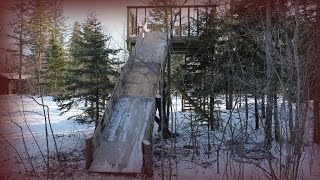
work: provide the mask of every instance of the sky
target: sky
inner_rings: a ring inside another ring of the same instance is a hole
[[[82,22],[85,20],[86,16],[89,11],[94,11],[97,13],[98,17],[102,24],[103,28],[105,34],[112,36],[111,41],[111,45],[115,48],[122,48],[125,42],[126,34],[126,6],[143,5],[145,4],[140,0],[64,0],[63,4],[64,10],[64,14],[67,18],[66,23],[71,29],[75,21]]]
[[[86,16],[89,11],[95,11],[97,14],[99,19],[102,23],[104,32],[108,35],[112,35],[113,39],[117,39],[119,41],[124,38],[126,19],[126,6],[144,5],[143,0],[63,0],[63,5],[64,15],[67,17],[66,22],[67,27],[68,25],[69,34],[75,21],[83,22]],[[6,2],[0,1],[0,31],[11,19],[9,13],[9,11],[5,9],[9,7],[16,1],[10,1]],[[0,37],[2,43],[0,46],[1,48],[5,48],[8,44],[3,42],[2,37]]]

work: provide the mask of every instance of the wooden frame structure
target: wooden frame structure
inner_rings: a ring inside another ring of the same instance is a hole
[[[201,25],[206,24],[208,20],[207,18],[209,13],[216,14],[216,5],[184,5],[182,6],[127,6],[127,49],[131,52],[136,41],[136,37],[140,34],[142,28],[147,24],[148,29],[152,32],[156,31],[161,32],[171,31],[173,36],[172,41],[172,47],[179,53],[185,53],[187,47],[192,49],[194,45],[187,44],[187,42],[193,41],[197,41],[199,36],[202,32]]]

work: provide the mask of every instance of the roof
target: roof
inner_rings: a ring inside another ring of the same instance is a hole
[[[0,76],[5,77],[3,78],[14,80],[18,80],[19,78],[19,74],[17,73],[0,73]],[[22,74],[21,77],[21,79],[27,79],[31,77],[32,76],[28,75]]]

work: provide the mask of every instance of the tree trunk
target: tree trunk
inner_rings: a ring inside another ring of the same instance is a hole
[[[22,82],[21,78],[22,76],[23,58],[23,53],[24,41],[23,36],[24,28],[25,28],[23,16],[25,12],[24,9],[24,4],[22,0],[20,2],[19,12],[20,11],[19,17],[20,21],[21,25],[20,23],[19,41],[19,74],[19,78],[17,86],[17,89],[19,94],[23,93]]]
[[[296,111],[295,125],[294,130],[295,128],[295,139],[296,141],[300,141],[300,133],[301,121],[300,117],[301,113],[301,108],[300,110],[301,104],[300,106],[301,100],[301,92],[300,92],[302,88],[301,85],[302,82],[301,77],[301,70],[299,54],[298,45],[299,37],[298,39],[299,33],[299,8],[299,4],[298,0],[295,0],[294,5],[294,10],[295,22],[294,33],[292,42],[293,48],[293,54],[296,72],[297,79],[296,88],[297,89],[295,94],[296,96]]]
[[[210,129],[213,130],[214,130],[216,123],[214,119],[214,95],[210,95],[210,117],[209,115],[210,119]]]
[[[255,130],[258,130],[259,128],[259,117],[258,108],[257,97],[255,94],[254,99],[255,103],[254,107],[255,106],[254,110],[255,108]]]
[[[319,102],[318,100],[314,100],[314,107],[313,111],[314,117],[314,142],[318,144],[320,144],[320,126],[319,111]]]
[[[277,93],[274,93],[274,122],[275,134],[275,138],[276,142],[279,142],[280,140],[280,126],[278,116],[278,112],[277,97]]]
[[[267,148],[270,149],[271,149],[272,145],[272,115],[273,107],[272,109],[273,103],[273,98],[271,93],[268,93],[267,98],[267,105],[266,112],[265,129],[265,143]]]
[[[265,144],[267,149],[271,149],[272,147],[272,116],[273,96],[273,92],[271,92],[275,89],[272,87],[274,83],[273,82],[273,62],[271,50],[272,46],[272,37],[271,30],[272,32],[271,17],[271,2],[267,0],[266,5],[266,18],[265,41],[265,45],[266,61],[267,67],[266,71],[267,77],[267,87],[266,85],[267,99],[266,115],[265,126]]]
[[[288,111],[289,115],[288,113],[289,128],[290,136],[289,135],[290,141],[292,143],[294,139],[294,135],[293,122],[293,109],[292,102],[292,98],[290,95],[288,98],[288,105],[289,113]]]
[[[241,99],[242,95],[241,92],[238,93],[239,97],[239,107],[243,106],[242,105],[242,97]]]
[[[228,90],[228,86],[225,91],[226,107],[226,109],[229,110],[229,103]]]
[[[171,133],[167,126],[165,125],[164,118],[167,118],[164,115],[163,111],[164,107],[163,104],[165,103],[161,102],[164,100],[160,97],[156,97],[156,109],[158,110],[160,118],[159,119],[156,115],[155,118],[155,120],[158,124],[159,125],[159,129],[157,130],[161,130],[163,132],[162,134],[164,138],[166,138],[172,135],[171,134]],[[165,128],[162,128],[163,127]]]
[[[229,102],[228,106],[228,110],[231,110],[233,106],[233,89],[230,82],[228,84],[228,95],[229,93],[228,98],[229,96],[228,104]]]
[[[96,127],[97,127],[99,120],[99,110],[100,112],[99,105],[99,88],[96,88],[96,96],[95,94],[96,98],[95,96],[96,103],[95,101],[96,105],[96,112],[95,114],[96,118],[95,116],[96,120],[95,118]]]
[[[165,89],[164,88],[165,92],[164,94],[165,96],[164,106],[165,112],[164,110],[165,116],[165,121],[164,125],[165,129],[169,129],[169,118],[170,112],[169,114],[171,103],[171,96],[170,92],[171,82],[171,58],[170,53],[168,50],[167,59],[168,57],[167,68],[167,83]]]
[[[265,103],[265,95],[263,92],[261,100],[261,114],[262,118],[266,118],[266,114]]]
[[[91,120],[95,120],[94,119],[95,116],[93,111],[95,102],[92,100],[90,100],[90,108],[91,108],[90,112],[90,116]],[[96,125],[97,125],[97,124],[96,123]]]
[[[248,125],[249,116],[248,101],[248,96],[246,92],[245,94],[245,98],[244,96],[245,100],[245,122],[246,120],[245,125],[245,129],[247,133]]]
[[[320,115],[319,110],[320,102],[320,91],[319,93],[320,85],[320,72],[319,68],[314,68],[315,73],[314,71],[313,77],[315,77],[315,79],[312,87],[313,91],[314,109],[313,108],[314,122],[314,142],[318,144],[320,144]],[[316,23],[316,31],[315,36],[316,42],[319,42],[320,40],[320,0],[318,0],[317,3]],[[315,47],[316,53],[316,57],[315,55],[314,60],[313,67],[319,67],[320,65],[320,47],[319,43],[316,43],[316,49]]]
[[[166,111],[168,110],[167,107],[168,97],[167,92],[165,92],[163,93],[162,102],[162,115],[160,117],[161,122],[163,122],[163,135],[166,139],[168,137],[168,133],[167,131],[169,127],[168,128],[169,124],[169,112]],[[166,91],[166,87],[164,87],[164,91]]]

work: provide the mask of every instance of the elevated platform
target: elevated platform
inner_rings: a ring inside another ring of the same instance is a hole
[[[171,47],[171,53],[176,54],[193,54],[198,51],[199,47],[200,47],[199,44],[201,44],[201,39],[200,41],[199,37],[193,36],[187,37],[189,36],[174,36],[173,38],[172,36]],[[128,50],[131,51],[135,46],[137,39],[137,37],[129,37],[127,41]]]
[[[131,52],[136,43],[136,37],[138,37],[141,30],[146,23],[150,31],[159,32],[166,32],[169,28],[172,33],[172,45],[171,43],[172,51],[170,52],[177,54],[192,54],[197,51],[198,47],[200,43],[198,37],[202,34],[206,24],[208,24],[210,19],[216,16],[216,4],[207,4],[205,5],[188,5],[160,6],[131,6],[127,7],[127,49]]]

